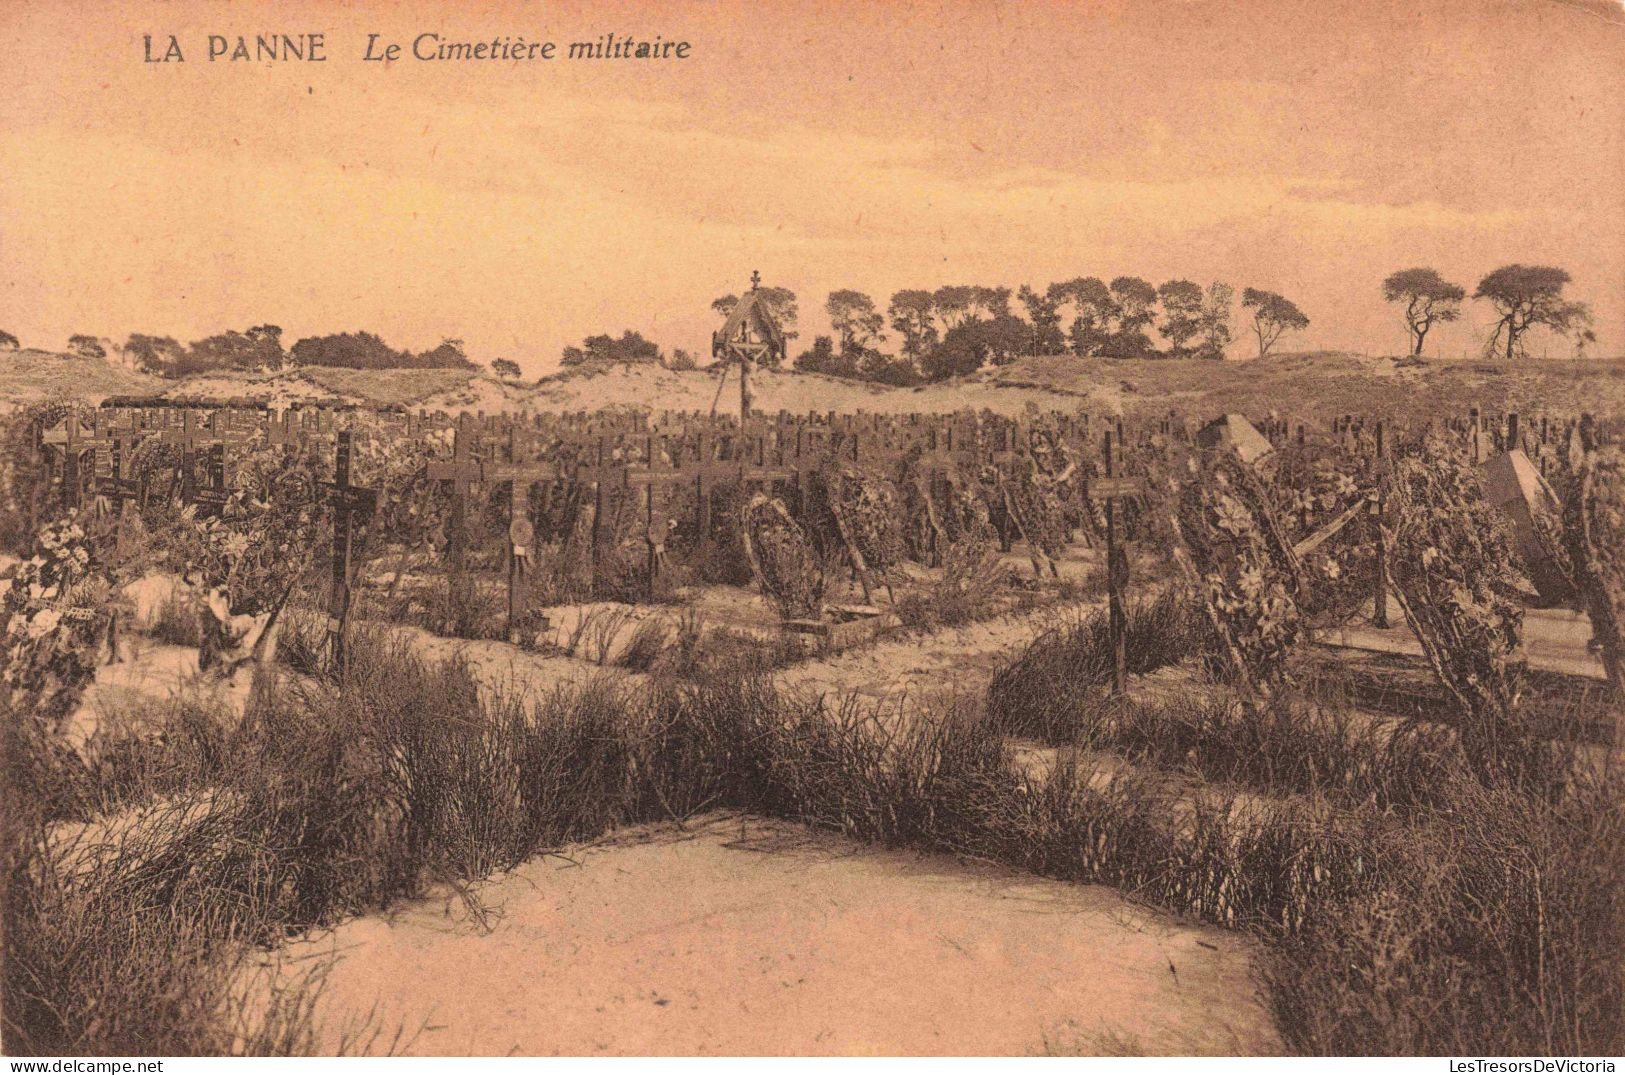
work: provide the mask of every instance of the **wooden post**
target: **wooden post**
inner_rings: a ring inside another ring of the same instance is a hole
[[[69,414],[65,420],[66,440],[64,449],[62,473],[64,500],[69,507],[76,509],[81,506],[79,467],[80,436],[79,421],[75,415]]]
[[[647,549],[646,556],[645,599],[652,603],[654,599],[656,578],[660,568],[660,554],[663,547],[663,537],[656,533],[655,524],[656,482],[650,479],[644,487],[644,518]],[[645,439],[645,451],[646,465],[651,473],[658,467],[663,467],[656,452],[655,440],[652,436]]]
[[[709,427],[700,432],[697,451],[698,471],[696,482],[698,540],[702,543],[709,543],[711,539],[712,517],[710,474],[714,452],[712,434]]]
[[[519,644],[519,633],[526,607],[525,565],[530,556],[534,533],[529,518],[529,483],[517,472],[521,462],[517,426],[509,429],[508,459],[515,470],[510,486],[509,525],[507,556],[508,568],[506,637],[511,644]]]
[[[448,540],[448,561],[455,580],[459,579],[464,569],[466,552],[466,517],[469,480],[460,474],[453,479],[453,493],[451,498]],[[459,416],[454,432],[453,459],[454,464],[467,464],[473,461],[469,443],[467,415]]]
[[[1113,696],[1122,696],[1126,691],[1126,620],[1122,590],[1127,581],[1127,559],[1119,547],[1115,519],[1116,496],[1108,495],[1105,500],[1106,559],[1108,590],[1108,623],[1113,662],[1111,691]],[[1113,435],[1111,429],[1103,433],[1103,469],[1105,478],[1114,478]]]
[[[223,506],[226,492],[225,453],[225,447],[223,443],[215,443],[210,446],[208,460],[208,477],[210,490],[219,497],[220,506]]]
[[[1375,582],[1373,616],[1373,626],[1384,630],[1390,626],[1387,613],[1388,587],[1386,558],[1387,554],[1386,542],[1382,525],[1384,505],[1379,486],[1379,491],[1374,510],[1375,520],[1377,524]],[[1376,457],[1380,481],[1381,473],[1386,455],[1385,434],[1384,424],[1380,421],[1376,425]]]
[[[592,483],[593,507],[590,536],[590,571],[589,592],[595,599],[598,593],[597,584],[604,502],[603,474],[610,455],[605,437],[599,436],[596,443],[596,453],[594,467],[595,478]]]
[[[329,596],[327,630],[329,651],[333,669],[341,675],[344,669],[344,632],[350,605],[350,575],[353,537],[351,506],[347,498],[350,491],[351,433],[346,429],[338,434],[336,451],[332,501],[334,505],[333,541],[331,559],[331,587]]]
[[[196,492],[195,459],[195,450],[193,439],[197,433],[195,412],[189,407],[182,415],[181,438],[181,498],[183,503],[192,503]]]

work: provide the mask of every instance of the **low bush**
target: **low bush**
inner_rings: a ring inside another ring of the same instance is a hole
[[[647,672],[652,669],[665,650],[670,632],[667,624],[662,618],[654,617],[645,620],[636,628],[616,663],[632,671]]]
[[[997,670],[989,687],[987,707],[990,719],[1004,732],[1054,743],[1070,743],[1078,733],[1083,715],[1111,685],[1113,660],[1107,612],[1100,609],[1040,636],[1014,660]],[[1126,667],[1129,674],[1143,675],[1200,653],[1207,633],[1188,611],[1188,602],[1175,591],[1125,608]]]
[[[1441,808],[1366,849],[1373,882],[1351,897],[1327,901],[1301,929],[1279,938],[1266,963],[1266,983],[1287,1045],[1299,1053],[1327,1055],[1618,1055],[1625,1046],[1625,998],[1617,957],[1625,946],[1625,889],[1619,850],[1625,843],[1625,804],[1617,771],[1580,782],[1558,803],[1459,776],[1440,790]]]
[[[958,626],[988,617],[997,608],[1002,593],[1010,583],[1011,573],[988,543],[969,541],[947,545],[942,555],[942,573],[925,591],[906,594],[896,602],[896,613],[906,627],[922,630]]]

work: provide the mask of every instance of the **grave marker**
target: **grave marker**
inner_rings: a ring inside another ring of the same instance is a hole
[[[343,635],[349,613],[353,530],[357,516],[370,520],[376,506],[376,490],[354,486],[351,480],[352,432],[346,430],[339,432],[336,446],[334,480],[319,482],[323,500],[334,508],[333,540],[327,630],[329,652],[334,669],[342,670],[344,666]]]

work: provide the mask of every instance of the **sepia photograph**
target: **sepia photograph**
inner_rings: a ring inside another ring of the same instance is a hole
[[[1613,1072],[1625,1049],[1625,0],[3,0],[0,9],[0,1042],[10,1072],[200,1073],[243,1057],[508,1058],[864,1057],[1145,1058],[1422,1058],[1448,1072]]]

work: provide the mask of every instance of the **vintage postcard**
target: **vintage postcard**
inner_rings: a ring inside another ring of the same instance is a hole
[[[1625,1030],[1625,4],[1617,0],[673,0],[6,0],[0,11],[0,834],[4,844],[0,1051],[74,1073],[243,1056],[698,1057],[1366,1056],[1543,1059],[1505,1072],[1613,1072]]]

